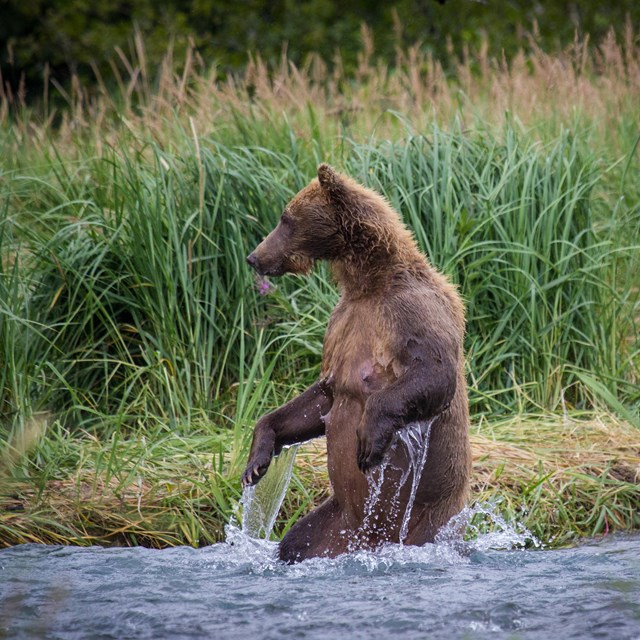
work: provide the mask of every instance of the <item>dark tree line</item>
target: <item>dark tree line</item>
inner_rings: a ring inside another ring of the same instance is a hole
[[[367,23],[373,35],[376,55],[393,62],[395,48],[420,42],[440,58],[446,58],[448,40],[458,54],[465,45],[475,46],[487,33],[493,54],[504,51],[508,56],[527,43],[522,34],[532,30],[535,20],[539,30],[539,44],[548,50],[571,43],[575,32],[588,33],[597,42],[612,25],[620,31],[628,16],[635,25],[640,20],[640,3],[636,0],[620,0],[604,3],[598,1],[526,0],[402,0],[386,3],[357,0],[342,2],[329,0],[112,0],[0,0],[0,64],[4,83],[16,90],[22,80],[30,89],[41,86],[45,68],[63,84],[74,72],[89,84],[95,77],[95,68],[109,76],[109,60],[116,60],[115,47],[130,53],[136,30],[141,34],[148,63],[155,65],[161,60],[171,41],[178,55],[186,48],[190,38],[205,61],[216,61],[223,71],[238,69],[246,62],[248,52],[259,52],[266,58],[279,57],[285,45],[289,57],[298,64],[311,52],[317,52],[330,61],[339,49],[348,68],[354,66],[362,45],[360,27]]]

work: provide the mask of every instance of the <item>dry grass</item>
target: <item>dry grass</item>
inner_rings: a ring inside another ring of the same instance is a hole
[[[610,32],[602,42],[591,43],[588,37],[577,41],[560,53],[549,54],[537,47],[532,36],[529,52],[521,51],[510,60],[490,57],[488,44],[448,62],[453,71],[444,72],[442,64],[419,46],[397,51],[395,61],[382,61],[375,56],[370,33],[363,29],[363,45],[355,76],[345,74],[339,57],[329,65],[318,56],[310,56],[305,65],[299,68],[284,56],[277,64],[268,64],[258,56],[251,59],[243,73],[223,77],[190,47],[184,60],[176,60],[170,48],[160,69],[151,70],[146,61],[144,42],[138,36],[133,60],[118,50],[121,65],[113,72],[116,92],[99,77],[97,95],[74,79],[69,90],[45,85],[44,99],[56,93],[62,96],[67,106],[60,112],[46,104],[42,113],[30,111],[17,97],[0,90],[0,124],[12,126],[13,145],[17,148],[33,145],[40,148],[50,144],[52,133],[62,149],[79,136],[88,136],[100,154],[104,148],[121,144],[130,132],[144,132],[162,144],[170,144],[176,126],[199,136],[213,135],[219,139],[226,126],[237,117],[270,122],[284,118],[300,126],[300,135],[311,135],[315,125],[326,135],[344,133],[364,140],[374,132],[380,138],[398,131],[398,119],[409,122],[419,131],[436,121],[445,124],[458,117],[467,127],[487,123],[499,128],[512,117],[529,127],[579,125],[592,128],[593,138],[628,152],[630,142],[619,126],[625,114],[632,117],[640,100],[640,41],[629,22],[621,33]]]
[[[572,541],[577,537],[606,534],[614,530],[626,530],[640,527],[640,434],[637,429],[610,416],[598,416],[578,418],[538,417],[527,416],[484,425],[471,437],[474,453],[473,494],[478,503],[500,497],[502,509],[519,519],[543,541],[561,544]]]
[[[609,472],[612,476],[635,484],[640,483],[640,432],[633,427],[610,416],[599,416],[575,419],[566,417],[548,416],[537,417],[528,415],[490,424],[485,420],[472,437],[474,456],[475,493],[480,495],[495,485],[494,479],[505,469],[513,480],[522,484],[526,482],[532,471],[541,465],[544,473],[550,477],[559,477],[578,470],[588,470],[598,476]]]
[[[640,431],[610,415],[560,416],[548,414],[539,416],[516,416],[493,422],[483,419],[472,433],[473,466],[471,500],[478,503],[496,502],[510,520],[517,520],[529,528],[543,543],[564,544],[581,537],[640,527]],[[299,453],[297,463],[302,483],[322,498],[329,493],[323,442],[314,442],[305,446]]]
[[[127,485],[115,478],[106,478],[86,470],[73,478],[49,481],[40,491],[32,482],[15,480],[5,482],[4,491],[0,492],[0,547],[29,542],[50,544],[101,545],[141,545],[151,547],[163,547],[184,544],[199,546],[220,540],[223,536],[224,520],[214,505],[204,483],[174,474],[170,477],[149,479],[138,478]],[[196,478],[199,470],[191,469]]]
[[[540,416],[512,417],[491,423],[485,420],[472,431],[473,466],[472,501],[482,503],[495,502],[509,521],[522,523],[545,544],[562,545],[581,537],[640,528],[640,432],[611,416]],[[106,478],[88,464],[76,470],[72,477],[49,481],[39,490],[33,482],[13,480],[0,493],[0,546],[29,542],[73,544],[137,544],[159,547],[181,544],[202,545],[222,539],[226,516],[217,505],[226,481],[225,477],[212,468],[207,455],[192,455],[182,460],[147,462],[145,473],[129,481],[124,478]],[[316,440],[299,448],[292,488],[288,493],[278,526],[281,533],[304,511],[325,499],[329,493],[324,440]],[[230,502],[239,497],[239,488],[232,487]]]

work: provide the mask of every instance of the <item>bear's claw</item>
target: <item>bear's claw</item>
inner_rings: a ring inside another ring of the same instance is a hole
[[[369,439],[361,439],[359,436],[358,440],[357,453],[357,463],[359,468],[362,473],[366,473],[371,468],[378,465],[382,460],[384,455],[384,451],[377,451]]]
[[[270,463],[262,464],[258,463],[252,464],[250,463],[247,467],[242,477],[242,484],[243,488],[249,487],[255,485],[265,474]]]
[[[392,432],[380,429],[376,437],[372,438],[366,431],[357,431],[357,449],[356,458],[358,467],[363,474],[372,468],[382,463],[386,453],[391,443]]]

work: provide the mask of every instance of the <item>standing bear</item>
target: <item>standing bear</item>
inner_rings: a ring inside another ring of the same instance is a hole
[[[470,470],[469,418],[463,354],[464,307],[454,286],[428,262],[396,212],[382,196],[322,163],[314,179],[288,203],[277,226],[247,258],[249,264],[262,276],[278,276],[288,273],[309,273],[315,260],[327,260],[342,295],[330,318],[324,340],[321,378],[299,396],[258,420],[242,485],[249,486],[258,482],[282,447],[326,435],[329,474],[333,495],[290,529],[279,545],[279,558],[290,563],[313,557],[332,557],[357,549],[372,549],[386,542],[420,545],[433,540],[439,529],[463,508],[467,496]]]

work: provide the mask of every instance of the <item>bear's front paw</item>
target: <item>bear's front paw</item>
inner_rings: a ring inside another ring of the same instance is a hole
[[[255,485],[265,474],[271,461],[271,456],[261,455],[251,459],[248,464],[246,469],[243,474],[242,479],[242,486],[247,487]]]
[[[357,434],[358,441],[357,446],[357,463],[360,470],[364,473],[382,462],[392,440],[393,429],[385,427],[379,427],[373,434],[368,429],[358,429]]]

